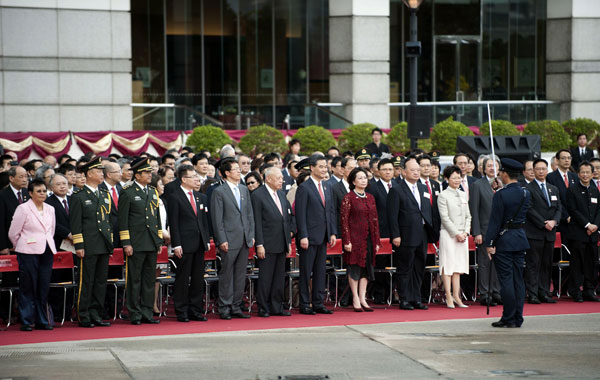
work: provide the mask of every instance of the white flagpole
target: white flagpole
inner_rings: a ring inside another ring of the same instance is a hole
[[[496,161],[494,144],[492,126],[492,122],[490,109],[490,105],[488,102],[487,105],[488,118],[489,126],[489,131],[491,147],[493,163],[494,167],[494,177],[497,177],[497,165]]]

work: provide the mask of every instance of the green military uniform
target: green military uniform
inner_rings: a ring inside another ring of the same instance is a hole
[[[84,249],[84,257],[79,259],[79,286],[77,302],[78,321],[83,325],[87,325],[101,321],[104,311],[104,305],[109,257],[113,250],[112,234],[109,216],[111,209],[111,197],[107,191],[98,188],[95,193],[88,185],[72,194],[69,216],[75,250]],[[102,169],[101,158],[98,157],[81,168],[85,172],[94,168]]]
[[[120,193],[118,206],[119,210],[119,219],[120,237],[123,248],[131,244],[133,251],[133,256],[128,256],[126,266],[127,278],[126,297],[129,316],[131,322],[152,320],[153,315],[155,274],[157,254],[162,244],[162,228],[159,215],[159,197],[157,189],[148,184],[147,192],[135,181],[130,185],[125,187]],[[143,171],[151,171],[149,164],[145,158],[140,162],[134,162],[131,169],[136,173]]]

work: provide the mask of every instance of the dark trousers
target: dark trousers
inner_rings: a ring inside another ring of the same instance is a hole
[[[157,251],[134,251],[132,256],[127,257],[127,270],[126,303],[129,314],[130,321],[138,321],[142,319],[152,319],[155,294],[156,269]]]
[[[176,315],[188,316],[188,313],[192,315],[199,315],[203,314],[204,283],[204,273],[205,269],[204,258],[204,251],[201,247],[198,252],[184,252],[181,259],[175,257],[175,261],[177,269],[174,287],[174,304]],[[205,246],[201,244],[200,247]]]
[[[529,239],[530,248],[525,257],[526,262],[525,277],[525,281],[528,294],[531,297],[547,297],[551,296],[550,290],[550,286],[552,266],[552,261],[554,246],[554,241],[540,240]]]
[[[87,255],[79,260],[79,264],[80,277],[77,308],[79,321],[83,323],[97,321],[101,320],[104,313],[104,306],[108,268],[109,254]]]
[[[525,252],[497,252],[493,257],[493,261],[497,270],[498,277],[500,284],[500,292],[503,303],[503,312],[501,320],[507,324],[514,324],[521,327],[523,320],[523,307],[525,299],[525,287],[523,277],[523,271]]]
[[[47,247],[45,253],[41,254],[29,254],[17,253],[17,258],[19,266],[19,312],[22,324],[27,325],[35,324],[40,325],[46,325],[49,323],[48,318],[48,304],[47,304],[53,259],[52,251]]]
[[[307,250],[300,249],[299,264],[299,279],[300,301],[300,308],[309,308],[312,300],[312,308],[318,308],[323,307],[325,296],[326,270],[326,255],[327,241],[319,245],[310,244]],[[308,287],[312,278],[312,297]]]
[[[241,307],[245,285],[247,270],[249,248],[245,244],[240,248],[235,250],[230,248],[227,253],[220,253],[221,259],[221,268],[219,272],[219,282],[218,286],[219,292],[219,313],[225,313],[232,312],[236,313],[241,312]]]
[[[593,296],[595,287],[597,280],[596,262],[598,258],[598,247],[596,242],[583,242],[574,240],[570,242],[571,253],[570,266],[570,272],[569,295],[574,296],[582,295],[580,288],[583,284],[584,296]]]
[[[259,275],[257,283],[257,292],[256,296],[259,310],[276,314],[280,314],[283,310],[284,291],[285,279],[285,253],[266,253],[265,258],[256,260],[259,270]]]
[[[493,295],[500,295],[500,285],[495,264],[490,260],[486,251],[485,247],[482,245],[477,247],[478,278],[478,290],[481,300],[485,300],[488,294]],[[490,264],[492,267],[491,278],[489,277],[490,269]]]
[[[423,232],[423,242],[420,246],[412,247],[406,247],[401,245],[400,247],[394,247],[394,262],[396,266],[395,281],[398,288],[399,297],[401,301],[414,302],[421,302],[421,286],[424,275],[427,252],[427,242],[425,238],[425,232]]]

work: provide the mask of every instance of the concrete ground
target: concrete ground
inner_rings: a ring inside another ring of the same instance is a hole
[[[364,325],[182,335],[38,344],[0,347],[0,380],[51,379],[69,380],[156,379],[316,380],[321,379],[453,379],[497,377],[506,378],[600,379],[600,314],[595,314],[527,317],[522,329],[498,329],[490,327],[491,319],[480,319]]]

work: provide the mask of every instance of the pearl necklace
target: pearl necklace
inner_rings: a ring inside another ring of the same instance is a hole
[[[366,198],[366,193],[362,193],[362,194],[359,193],[355,190],[353,190],[356,195],[361,198]]]

